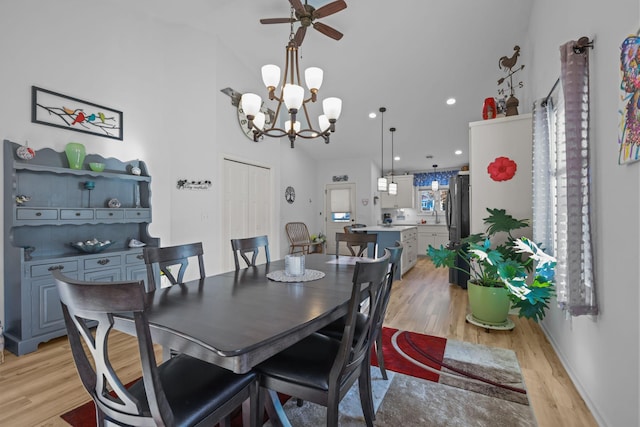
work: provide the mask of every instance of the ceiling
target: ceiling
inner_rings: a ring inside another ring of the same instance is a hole
[[[347,9],[318,20],[342,32],[345,36],[338,42],[309,27],[300,50],[301,70],[311,65],[324,68],[324,81],[319,93],[319,99],[330,96],[342,97],[344,107],[328,146],[321,139],[296,141],[296,147],[321,160],[368,157],[380,165],[382,129],[380,116],[371,120],[368,115],[383,106],[387,108],[384,118],[385,170],[391,167],[391,140],[389,126],[397,127],[394,137],[394,154],[401,157],[394,164],[395,173],[432,171],[435,163],[439,169],[456,168],[468,163],[468,122],[481,120],[483,99],[497,95],[497,80],[507,74],[498,67],[499,57],[512,55],[515,45],[524,45],[532,0],[453,0],[437,2],[422,0],[383,1],[379,0],[346,0]],[[256,79],[233,89],[243,92],[253,91],[266,99],[266,91],[260,79],[260,67],[268,62],[284,67],[284,53],[290,30],[289,24],[261,25],[259,19],[291,16],[288,0],[220,1],[197,0],[215,16],[215,31],[221,42],[236,49],[241,60],[256,71]],[[183,14],[191,23],[212,29],[212,24],[183,10],[172,12],[174,20],[177,14]],[[321,102],[317,102],[310,113],[313,121],[321,112]],[[317,9],[331,0],[307,0]],[[458,102],[453,106],[447,106],[445,100],[454,96]],[[518,64],[526,63],[527,52],[522,51]],[[461,156],[453,154],[456,149],[462,150]],[[221,90],[228,85],[218,81]],[[281,144],[288,144],[287,138],[282,138]]]

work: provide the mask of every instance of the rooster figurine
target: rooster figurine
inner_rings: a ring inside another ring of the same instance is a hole
[[[520,55],[520,48],[517,44],[514,48],[514,52],[510,57],[506,56],[502,56],[499,60],[498,64],[499,68],[507,73],[507,76],[499,79],[497,84],[500,85],[508,79],[507,85],[511,94],[506,101],[506,116],[510,116],[519,114],[517,108],[519,104],[518,99],[514,96],[513,75],[524,68],[524,65],[514,69]],[[504,96],[504,89],[500,89],[499,94]],[[522,82],[517,82],[518,87],[523,87]]]

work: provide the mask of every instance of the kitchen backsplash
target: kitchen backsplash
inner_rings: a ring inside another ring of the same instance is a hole
[[[381,209],[381,216],[386,213],[391,214],[392,224],[399,225],[413,225],[422,223],[422,220],[426,220],[426,224],[434,224],[446,226],[446,220],[444,216],[444,212],[440,211],[438,212],[437,216],[431,213],[423,213],[411,208],[405,208],[401,209]],[[379,220],[379,223],[382,224],[382,216]]]

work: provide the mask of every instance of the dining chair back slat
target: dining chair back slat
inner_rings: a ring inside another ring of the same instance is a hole
[[[340,256],[339,255],[340,243],[342,242],[346,243],[346,246],[350,252],[351,256],[355,256],[360,257],[365,256],[370,243],[373,245],[373,253],[377,253],[377,240],[378,236],[377,234],[359,233],[351,233],[336,233],[336,257]]]
[[[237,270],[241,269],[238,255],[240,255],[248,267],[255,266],[261,247],[264,248],[266,263],[270,263],[270,258],[268,238],[266,235],[253,237],[237,239],[230,239],[234,257],[235,269]],[[247,253],[251,253],[251,259],[247,258]]]
[[[143,247],[143,256],[147,269],[148,282],[147,291],[152,290],[160,287],[160,278],[156,277],[159,271],[166,277],[172,285],[183,283],[185,273],[187,269],[190,258],[197,258],[199,269],[200,278],[202,279],[206,276],[203,257],[203,246],[201,242],[165,247]],[[178,267],[177,274],[171,271],[171,267]]]

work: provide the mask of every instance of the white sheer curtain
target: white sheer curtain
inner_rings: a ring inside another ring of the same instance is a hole
[[[543,101],[534,103],[534,239],[552,251],[558,262],[556,269],[557,304],[571,316],[598,314],[595,285],[591,233],[591,170],[589,156],[589,51],[575,52],[576,41],[571,41],[561,46],[561,67],[560,90]]]

